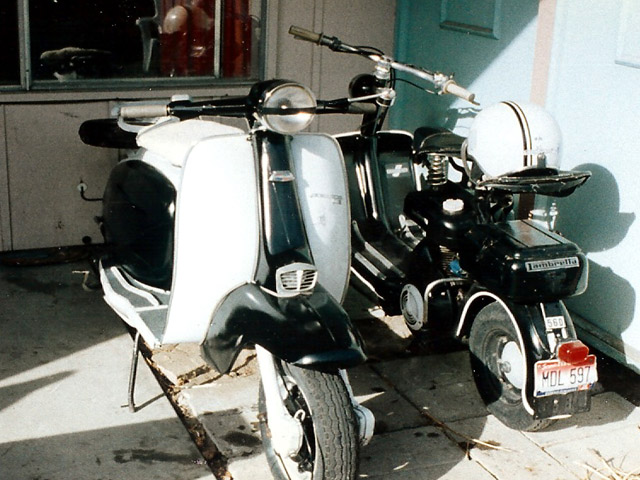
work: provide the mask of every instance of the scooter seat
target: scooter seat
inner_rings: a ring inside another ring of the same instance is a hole
[[[418,155],[430,153],[457,156],[459,155],[465,138],[446,130],[440,130],[429,127],[419,127],[414,133],[414,150]]]
[[[81,139],[85,144],[93,146],[110,148],[129,149],[137,148],[136,137],[136,133],[123,130],[119,127],[116,119],[99,119],[89,120],[82,123],[79,130],[79,135]]]

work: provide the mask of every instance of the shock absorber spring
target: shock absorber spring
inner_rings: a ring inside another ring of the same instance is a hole
[[[448,174],[448,159],[446,156],[437,154],[429,154],[428,157],[427,167],[428,171],[428,183],[432,186],[444,185],[446,183]]]

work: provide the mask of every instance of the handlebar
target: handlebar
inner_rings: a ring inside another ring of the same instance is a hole
[[[475,94],[469,91],[463,87],[459,85],[452,80],[451,80],[442,85],[442,92],[451,94],[457,97],[467,101],[470,103],[477,105],[475,101]]]
[[[194,102],[190,100],[175,101],[165,104],[147,104],[122,106],[119,110],[119,117],[123,120],[156,118],[168,116],[175,116],[182,119],[192,118],[202,115],[217,115],[231,117],[244,117],[247,113],[244,97],[233,97],[200,102]],[[329,101],[319,100],[314,113],[319,114],[344,113],[351,114],[368,114],[375,113],[376,108],[374,104],[363,101],[364,97],[353,99],[343,98]],[[271,110],[267,113],[281,115],[296,113],[291,109],[286,111],[279,109]]]
[[[376,109],[375,105],[371,103],[359,102],[352,102],[347,108],[347,113],[360,114],[371,114],[375,113]]]
[[[156,104],[150,104],[148,105],[133,105],[121,107],[119,114],[121,118],[130,119],[153,118],[167,116],[168,114],[168,105],[164,104],[160,105]]]
[[[174,96],[170,102],[165,104],[146,104],[138,105],[134,104],[121,107],[119,111],[119,116],[123,119],[136,119],[155,118],[167,116],[173,116],[183,119],[195,118],[199,116],[210,116],[243,117],[247,114],[248,109],[245,96],[233,97],[223,97],[211,99],[203,101],[193,101],[189,98],[177,98]]]
[[[289,30],[289,34],[293,35],[297,39],[314,43],[320,44],[322,39],[323,35],[305,29],[297,26],[292,25]]]
[[[408,73],[432,83],[438,90],[439,94],[450,94],[474,104],[476,95],[456,83],[452,76],[445,75],[439,72],[433,72],[414,65],[399,62],[378,52],[371,48],[351,46],[343,42],[336,37],[327,36],[322,33],[313,32],[297,26],[290,26],[289,33],[297,39],[328,47],[333,51],[356,54],[366,57],[380,66]]]
[[[326,46],[335,51],[347,53],[352,53],[356,54],[360,53],[360,49],[346,44],[341,41],[336,37],[327,36],[322,33],[313,32],[297,26],[291,25],[289,31],[289,33],[297,39],[310,42],[322,46]]]

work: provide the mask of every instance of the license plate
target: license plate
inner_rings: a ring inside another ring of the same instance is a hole
[[[594,383],[598,380],[597,372],[596,359],[596,355],[589,355],[585,361],[577,365],[562,362],[559,360],[552,360],[540,361],[535,364],[534,397],[542,397],[555,394],[564,394],[577,391],[590,389]]]
[[[566,328],[566,322],[564,316],[551,316],[544,318],[546,329],[549,332],[559,328]]]

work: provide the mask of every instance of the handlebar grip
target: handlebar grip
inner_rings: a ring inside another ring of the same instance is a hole
[[[289,29],[289,34],[293,35],[296,38],[301,40],[308,41],[314,43],[319,44],[322,38],[322,34],[316,33],[297,26],[292,25]]]
[[[352,102],[348,107],[347,113],[362,114],[371,114],[375,113],[377,109],[376,105],[372,103],[362,102]]]
[[[136,105],[124,106],[120,108],[120,116],[123,118],[153,118],[167,116],[168,114],[168,108],[166,104],[152,104],[150,105]]]
[[[476,104],[475,99],[475,94],[462,87],[455,83],[456,82],[452,80],[444,84],[441,92],[451,94],[458,97],[471,103]]]

